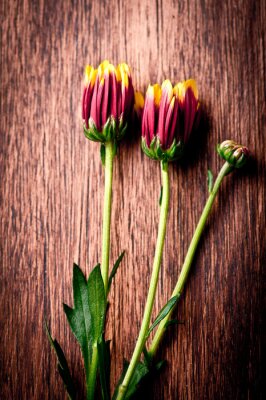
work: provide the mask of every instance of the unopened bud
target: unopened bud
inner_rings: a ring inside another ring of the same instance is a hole
[[[217,145],[217,151],[219,155],[231,165],[236,168],[241,168],[247,161],[250,155],[248,148],[239,144],[238,144],[232,140],[227,140]]]

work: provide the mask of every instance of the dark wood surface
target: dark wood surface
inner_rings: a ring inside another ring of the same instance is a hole
[[[263,399],[262,346],[264,300],[263,299],[265,259],[265,150],[266,134],[265,85],[266,76],[265,43],[266,4],[264,0],[226,1],[205,0],[175,1],[32,1],[1,1],[1,125],[0,175],[1,179],[1,362],[0,399],[64,399],[65,393],[43,328],[44,318],[48,319],[54,336],[59,340],[66,353],[77,381],[82,382],[82,364],[79,349],[69,329],[62,308],[62,302],[72,304],[72,265],[75,260],[87,274],[100,258],[102,201],[104,176],[99,158],[99,145],[85,140],[82,132],[81,101],[83,68],[87,62],[95,66],[106,57],[115,64],[126,60],[132,69],[135,88],[145,90],[149,82],[160,82],[168,76],[173,82],[191,77],[196,78],[207,121],[189,147],[184,161],[170,166],[171,190],[169,222],[155,311],[159,310],[169,296],[175,284],[187,248],[207,196],[206,175],[208,167],[216,173],[222,164],[214,149],[217,142],[230,138],[247,145],[255,156],[249,167],[228,177],[220,192],[197,253],[188,284],[176,315],[184,324],[172,329],[164,342],[162,352],[170,363],[149,391],[149,399],[230,399]],[[160,178],[159,165],[141,154],[138,137],[132,137],[121,144],[114,171],[111,261],[125,248],[126,256],[112,289],[107,335],[112,341],[112,386],[121,372],[123,357],[131,357],[142,315],[149,281],[157,231]]]

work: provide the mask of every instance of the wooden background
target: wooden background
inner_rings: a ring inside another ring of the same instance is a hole
[[[169,296],[174,286],[191,237],[207,196],[206,175],[208,167],[217,173],[222,164],[214,149],[217,142],[230,138],[247,145],[255,156],[249,167],[228,177],[220,192],[195,260],[189,282],[179,307],[177,317],[186,323],[172,329],[163,346],[168,366],[144,399],[262,399],[264,394],[262,368],[263,333],[265,249],[265,131],[266,127],[265,98],[266,63],[265,56],[265,30],[266,4],[264,0],[226,1],[205,0],[169,1],[164,0],[108,1],[7,1],[1,1],[1,151],[0,155],[1,175],[1,360],[0,399],[64,399],[65,393],[43,327],[45,316],[66,353],[77,381],[82,382],[82,364],[78,347],[66,323],[61,302],[72,304],[72,265],[75,260],[87,274],[100,258],[102,201],[104,176],[99,158],[99,145],[85,140],[82,129],[81,102],[83,68],[87,62],[95,66],[106,57],[115,64],[124,60],[130,64],[136,89],[145,90],[149,82],[160,82],[168,76],[173,82],[191,77],[197,78],[201,101],[207,117],[200,131],[190,144],[184,162],[170,166],[171,188],[170,216],[156,306],[157,312]],[[114,176],[111,261],[125,248],[127,253],[112,290],[107,337],[112,338],[113,384],[121,372],[122,358],[131,356],[142,315],[149,281],[157,231],[160,178],[159,166],[141,153],[137,135],[123,142],[115,162]]]

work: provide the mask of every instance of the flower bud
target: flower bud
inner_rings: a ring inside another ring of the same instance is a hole
[[[250,153],[247,147],[238,144],[232,140],[227,140],[217,145],[217,150],[218,154],[232,166],[236,168],[241,168],[247,161],[250,155]]]
[[[149,85],[146,95],[143,113],[142,124],[142,148],[146,155],[154,159],[168,161],[172,161],[181,157],[185,145],[193,128],[199,108],[198,95],[196,84],[194,80],[187,81],[178,83],[174,88],[169,80],[165,80],[161,86],[157,84],[153,85]]]
[[[85,136],[91,140],[96,141],[104,142],[112,140],[119,140],[124,136],[128,123],[128,121],[132,114],[134,105],[134,92],[131,75],[128,65],[123,63],[118,65],[116,68],[106,60],[99,65],[97,71],[90,66],[85,67],[85,75],[83,96],[82,103],[82,116],[84,123],[84,130]]]

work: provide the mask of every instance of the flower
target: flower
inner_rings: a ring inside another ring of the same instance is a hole
[[[82,102],[82,116],[84,123],[84,130],[85,136],[91,140],[103,142],[114,140],[119,140],[124,136],[128,123],[128,121],[132,114],[134,105],[134,92],[130,70],[127,64],[123,63],[119,64],[116,68],[106,60],[99,65],[98,69],[94,69],[91,65],[86,66],[85,71],[84,88]]]
[[[250,156],[250,152],[247,147],[238,144],[232,140],[226,140],[220,144],[217,145],[217,151],[219,155],[233,167],[237,168],[241,168],[247,161]]]
[[[198,91],[195,81],[191,79],[186,81],[177,83],[173,88],[170,80],[166,80],[161,84],[149,85],[146,95],[142,120],[142,150],[151,158],[159,160],[170,161],[180,158],[183,152],[184,146],[187,142],[192,131],[195,126],[198,119],[199,111]]]

